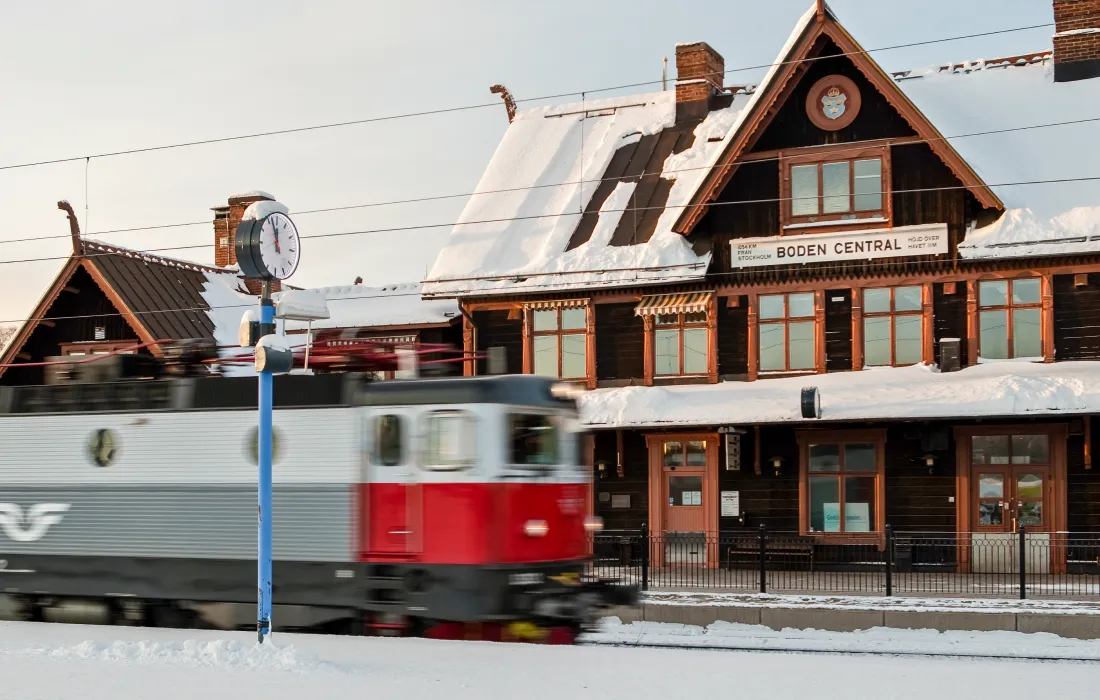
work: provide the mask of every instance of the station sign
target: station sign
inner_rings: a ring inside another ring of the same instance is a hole
[[[949,252],[947,224],[934,224],[882,229],[735,239],[731,241],[731,263],[733,268],[799,264],[852,260],[862,260],[943,254]]]

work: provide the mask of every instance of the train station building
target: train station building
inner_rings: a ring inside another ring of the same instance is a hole
[[[1093,415],[1100,410],[1100,146],[1094,134],[1100,109],[1100,32],[1100,4],[1092,0],[1054,0],[1054,49],[1022,46],[1019,54],[891,73],[874,60],[823,2],[806,11],[758,85],[727,85],[725,59],[704,42],[676,46],[676,83],[658,92],[516,111],[504,137],[423,287],[426,298],[460,302],[467,375],[490,371],[480,354],[503,347],[509,370],[550,375],[583,385],[582,420],[593,432],[588,454],[596,473],[593,508],[610,530],[683,538],[695,562],[720,567],[731,554],[710,535],[768,529],[810,544],[882,546],[886,531],[936,533],[962,541],[950,564],[960,569],[997,566],[970,554],[965,542],[1013,537],[1021,528],[1050,545],[1069,534],[1100,531],[1100,479],[1092,461]],[[1048,545],[1031,565],[1052,573],[1098,561],[1096,552]],[[659,547],[653,563],[677,554]]]

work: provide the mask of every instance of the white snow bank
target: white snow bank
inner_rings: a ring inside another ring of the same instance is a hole
[[[308,290],[323,297],[328,307],[329,318],[313,322],[312,329],[407,326],[449,323],[459,315],[457,302],[450,300],[426,300],[422,298],[420,283],[404,283],[375,287],[356,285],[319,288]],[[287,320],[286,327],[287,331],[305,330],[308,324],[304,321]],[[277,294],[273,297],[279,302],[282,296]]]
[[[850,633],[788,629],[777,631],[764,626],[717,622],[705,627],[668,623],[638,622],[624,625],[618,618],[608,618],[602,621],[600,630],[585,637],[586,642],[622,645],[655,645],[676,647],[847,653],[906,654],[1043,659],[1062,659],[1100,661],[1100,640],[1084,640],[1068,639],[1046,633],[1028,633],[993,631],[948,631],[875,628]]]
[[[288,215],[289,211],[286,206],[276,201],[261,200],[253,203],[246,209],[242,216],[242,221],[260,220],[272,214],[277,213]]]
[[[186,641],[240,640],[243,650],[252,648],[255,633],[17,623],[0,624],[0,672],[5,698],[49,698],[53,700],[97,700],[227,698],[264,698],[268,700],[359,697],[465,700],[489,700],[521,693],[525,700],[654,700],[659,698],[736,695],[781,700],[847,700],[867,689],[894,700],[971,700],[976,696],[1011,697],[1023,688],[1038,688],[1060,700],[1094,700],[1097,670],[1094,664],[1006,663],[1002,661],[793,654],[701,653],[689,650],[628,648],[592,645],[561,647],[404,639],[275,634],[275,645],[292,644],[300,650],[290,668],[313,668],[309,673],[263,672],[263,662],[256,662],[256,673],[247,666],[136,662],[67,654],[27,656],[28,646],[49,650],[71,648],[94,636],[106,647],[118,641],[137,644],[160,643],[173,650]],[[816,644],[836,647],[868,635],[835,635],[823,638]],[[333,672],[302,653],[316,653],[323,663],[343,665],[349,672]],[[1047,646],[1064,645],[1063,640],[1034,636]],[[977,638],[999,640],[1005,639],[982,633]]]
[[[817,386],[821,399],[823,421],[960,417],[995,417],[1094,412],[1100,411],[1100,363],[1086,362],[1037,363],[1016,362],[985,364],[950,373],[941,373],[933,367],[922,365],[744,382],[727,382],[711,385],[613,388],[589,392],[580,398],[581,419],[588,426],[597,428],[756,423],[802,422],[800,403],[801,388]]]
[[[932,122],[1006,206],[1007,211],[998,222],[968,234],[958,249],[965,258],[1036,256],[1100,251],[1100,181],[1064,181],[1100,176],[1100,140],[1095,137],[1097,121],[1036,128],[1027,127],[1100,118],[1100,93],[1095,80],[1055,83],[1051,58],[1023,65],[977,63],[942,72],[938,66],[912,72],[897,85]],[[1045,180],[1059,180],[1049,184],[1020,184]]]
[[[189,640],[175,642],[147,641],[98,641],[88,640],[75,645],[63,646],[35,646],[15,651],[0,650],[0,654],[10,654],[23,657],[46,657],[52,660],[74,660],[114,662],[128,664],[164,664],[194,667],[213,667],[236,670],[308,673],[320,670],[338,670],[339,666],[319,660],[314,654],[300,652],[293,646],[282,646],[269,642],[265,645],[229,640]]]

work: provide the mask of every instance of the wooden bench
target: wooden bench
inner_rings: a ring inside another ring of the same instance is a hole
[[[810,571],[814,571],[815,557],[815,544],[813,540],[807,539],[783,539],[778,541],[767,541],[765,551],[766,561],[770,563],[779,560],[787,560],[804,561],[809,564]],[[758,564],[760,555],[759,542],[758,538],[746,538],[727,547],[727,569],[732,570],[735,557],[745,556],[749,560]]]

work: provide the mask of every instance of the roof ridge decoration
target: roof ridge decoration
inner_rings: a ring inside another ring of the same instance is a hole
[[[235,276],[239,276],[239,272],[235,270],[216,267],[179,259],[156,255],[141,251],[84,239],[83,244],[84,251],[93,250],[101,251],[99,254],[114,254],[155,264],[197,272],[209,272]]]
[[[860,72],[928,145],[952,172],[973,194],[982,205],[989,208],[1006,209],[1002,202],[930,121],[898,87],[894,77],[883,70],[837,20],[835,13],[823,2],[817,1],[803,17],[792,33],[769,72],[756,88],[752,100],[734,126],[723,150],[689,200],[673,226],[673,230],[683,235],[689,235],[707,210],[706,204],[715,200],[737,169],[739,159],[763,133],[780,107],[792,94],[807,65],[805,60],[822,36],[833,41]]]

